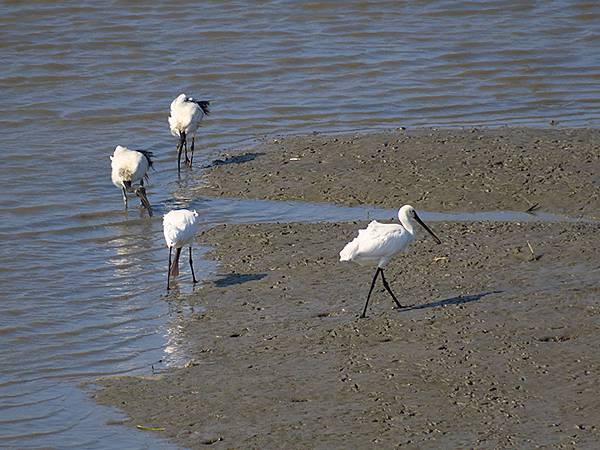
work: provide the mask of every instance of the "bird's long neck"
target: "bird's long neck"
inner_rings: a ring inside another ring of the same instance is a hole
[[[414,236],[415,234],[415,228],[413,225],[413,223],[407,215],[403,214],[399,215],[399,219],[402,225],[406,230],[408,233]]]

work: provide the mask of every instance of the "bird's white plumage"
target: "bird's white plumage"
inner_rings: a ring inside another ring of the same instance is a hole
[[[168,247],[179,248],[191,245],[199,227],[198,214],[195,210],[192,211],[185,209],[173,210],[163,216],[163,228],[165,240]]]
[[[168,119],[170,130],[173,136],[179,137],[182,131],[186,133],[187,135],[195,133],[199,125],[205,114],[200,106],[196,103],[192,101],[185,101],[189,98],[185,94],[181,94],[173,100],[170,106],[170,115]]]
[[[406,205],[399,210],[398,215],[401,224],[384,224],[373,220],[366,229],[362,229],[358,231],[358,236],[346,245],[340,252],[340,261],[354,261],[363,265],[370,265],[375,264],[379,267],[383,268],[395,254],[406,249],[406,248],[415,238],[415,231],[411,221],[410,214],[415,211],[411,206]]]
[[[149,168],[149,162],[143,153],[118,145],[111,157],[111,178],[114,185],[123,189],[125,180],[133,184],[141,180],[146,175]]]
[[[359,235],[345,246],[340,253],[340,261],[354,261],[360,264],[376,264],[380,267],[384,267],[392,256],[396,253],[403,250],[414,238],[411,234],[406,231],[401,225],[393,224],[383,224],[373,220],[366,229],[359,230]]]

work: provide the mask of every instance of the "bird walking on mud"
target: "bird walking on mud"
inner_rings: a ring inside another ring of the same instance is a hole
[[[144,185],[144,179],[148,180],[148,171],[153,165],[153,156],[152,152],[140,150],[131,150],[125,147],[118,145],[115,149],[114,154],[110,156],[111,162],[111,178],[114,185],[122,190],[124,206],[126,210],[128,206],[127,192],[134,192],[140,199],[141,203],[147,210],[150,216],[152,216],[152,209],[147,197]],[[139,181],[139,186],[133,186]]]
[[[192,165],[195,140],[195,136],[201,120],[210,113],[209,108],[210,102],[197,100],[184,94],[181,94],[173,100],[170,106],[170,115],[168,119],[172,136],[180,138],[177,146],[178,156],[178,173],[180,172],[181,154],[185,149],[185,164],[191,167]],[[187,136],[192,135],[191,148],[191,154],[188,160]]]
[[[370,297],[378,275],[381,274],[382,281],[385,288],[399,308],[403,307],[397,299],[384,276],[384,268],[395,254],[406,249],[415,238],[415,222],[419,224],[440,244],[440,240],[433,232],[420,218],[413,207],[408,204],[399,209],[398,216],[401,224],[384,224],[373,220],[366,229],[358,230],[358,236],[344,247],[340,253],[340,261],[354,261],[362,265],[377,265],[377,269],[373,278],[361,318],[365,318]]]
[[[192,257],[192,245],[199,226],[198,213],[194,210],[180,209],[182,210],[173,210],[163,216],[163,228],[165,240],[169,249],[169,261],[167,281],[167,290],[170,290],[170,280],[171,276],[176,277],[179,273],[179,259],[183,247],[189,246],[189,262],[192,274],[193,284],[197,283],[194,272]],[[172,262],[172,249],[175,248],[175,257]]]

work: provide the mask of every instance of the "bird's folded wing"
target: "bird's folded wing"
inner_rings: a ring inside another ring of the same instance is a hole
[[[392,224],[382,224],[374,221],[369,224],[366,230],[359,230],[359,236],[352,241],[355,251],[357,255],[368,255],[369,257],[384,256],[395,252],[400,245],[405,235],[405,231],[400,225]]]
[[[165,222],[163,225],[164,236],[168,246],[173,246],[179,239],[180,233],[181,235],[181,230],[174,224]]]
[[[163,226],[165,239],[170,246],[178,243],[185,242],[194,236],[197,230],[197,215],[191,211],[172,211],[163,218]]]

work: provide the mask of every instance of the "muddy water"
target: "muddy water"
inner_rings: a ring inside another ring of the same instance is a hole
[[[169,101],[182,90],[213,101],[213,115],[207,120],[199,142],[206,163],[219,150],[243,145],[260,135],[424,125],[540,125],[599,126],[600,8],[596,2],[467,2],[266,2],[251,8],[240,2],[174,3],[149,7],[128,1],[58,4],[46,1],[32,3],[7,1],[0,3],[0,121],[3,131],[0,137],[1,282],[0,321],[0,447],[144,447],[158,445],[143,434],[104,424],[118,415],[92,404],[77,384],[103,374],[146,373],[151,365],[177,364],[185,355],[178,355],[177,324],[185,315],[185,297],[192,289],[183,282],[172,297],[163,297],[164,254],[159,220],[141,218],[135,206],[127,215],[121,211],[120,193],[110,184],[108,156],[117,144],[152,150],[157,154],[157,171],[151,174],[150,200],[157,205],[157,215],[171,208],[191,204],[186,188],[200,180],[200,170],[185,171],[180,181],[175,177],[174,143],[165,125]],[[208,215],[207,222],[240,220],[240,209],[196,199],[192,204]],[[256,210],[242,214],[248,221],[259,220]],[[280,207],[265,210],[275,218],[282,215]],[[212,265],[197,259],[201,271],[208,272]]]

